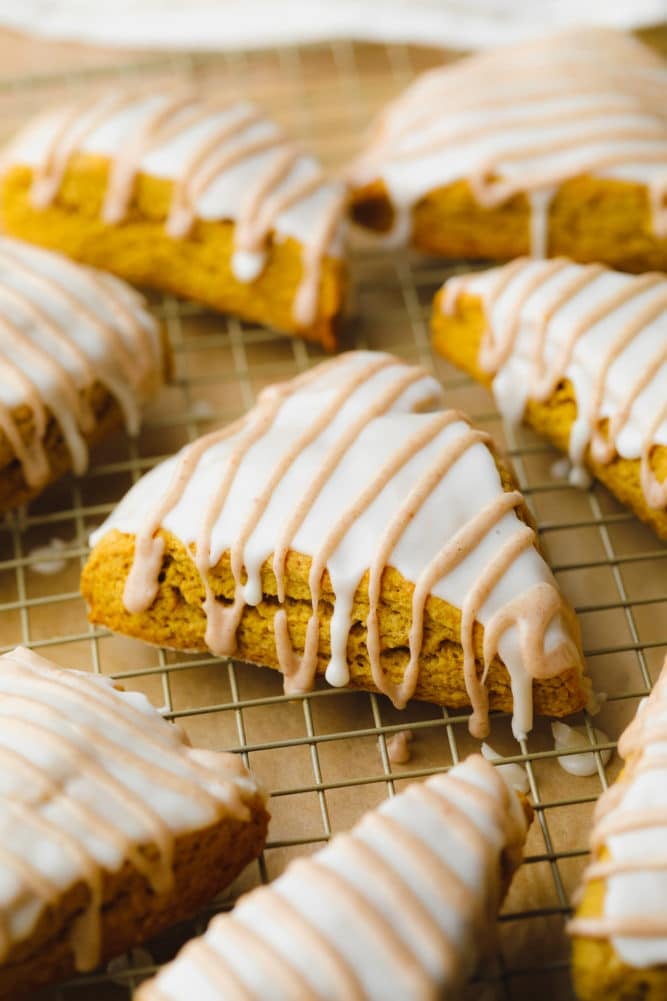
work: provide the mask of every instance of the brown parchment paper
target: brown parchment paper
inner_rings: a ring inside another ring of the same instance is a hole
[[[95,450],[90,471],[83,479],[65,478],[28,508],[0,521],[0,649],[26,642],[62,665],[115,675],[144,693],[183,725],[196,745],[240,750],[272,794],[270,840],[262,859],[205,912],[108,968],[44,994],[49,1001],[128,999],[135,984],[246,888],[276,876],[293,856],[310,852],[406,782],[448,766],[477,746],[467,733],[466,718],[416,703],[400,714],[383,698],[320,688],[307,698],[285,700],[277,674],[238,663],[162,651],[90,628],[77,587],[87,536],[142,472],[193,437],[242,413],[265,383],[290,376],[318,359],[317,349],[168,298],[152,296],[155,312],[165,320],[174,353],[174,376],[150,411],[140,437],[131,443],[122,433]],[[667,550],[600,487],[581,493],[566,485],[553,467],[558,455],[529,432],[506,433],[487,393],[430,353],[428,330],[430,299],[446,275],[462,267],[373,248],[357,237],[351,265],[355,286],[347,326],[349,344],[392,351],[430,366],[446,385],[450,405],[463,408],[507,446],[539,524],[542,542],[563,588],[579,610],[590,673],[607,700],[595,722],[614,742],[659,670],[667,643]],[[443,60],[441,51],[339,43],[258,53],[175,55],[132,53],[38,42],[0,30],[0,137],[3,141],[31,112],[113,83],[196,81],[213,94],[248,96],[261,102],[335,170],[357,149],[372,115],[418,72]],[[494,718],[490,742],[496,751],[527,763],[536,818],[529,836],[526,863],[516,878],[499,923],[498,947],[467,992],[470,999],[571,999],[564,928],[572,894],[585,861],[594,800],[620,768],[617,758],[591,778],[571,778],[556,763],[548,720],[540,720],[523,746],[513,741],[507,717]],[[390,765],[385,742],[392,733],[409,726],[414,736],[409,764]],[[61,544],[55,574],[38,573],[44,545]],[[667,52],[667,28],[644,33],[650,42]]]

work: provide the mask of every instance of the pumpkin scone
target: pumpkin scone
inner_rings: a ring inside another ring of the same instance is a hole
[[[589,683],[583,676],[577,623],[538,549],[522,496],[486,434],[473,428],[462,413],[443,409],[442,387],[425,371],[386,354],[360,351],[344,354],[284,383],[267,387],[246,417],[193,443],[140,480],[92,537],[93,551],[83,572],[82,587],[92,621],[122,633],[169,647],[231,655],[282,671],[286,692],[307,692],[320,674],[331,684],[384,692],[400,708],[412,697],[454,707],[472,705],[471,731],[480,736],[488,732],[487,708],[513,710],[515,734],[525,734],[532,727],[533,703],[539,713],[561,716],[580,709],[587,702]]]
[[[113,276],[74,264],[64,257],[12,239],[0,238],[0,512],[28,501],[70,468],[80,475],[87,467],[89,446],[123,424],[130,434],[138,434],[142,405],[155,393],[165,374],[166,361],[163,340],[158,324],[145,308],[144,300],[130,287]]]
[[[106,677],[61,668],[26,649],[19,648],[0,658],[0,998],[10,999],[97,965],[190,915],[223,888],[263,849],[268,819],[264,794],[236,755],[190,748],[183,731],[164,720],[143,695],[120,690]]]
[[[248,102],[209,103],[190,92],[163,93],[113,91],[37,116],[14,139],[1,156],[0,215],[5,232],[62,251],[76,259],[110,271],[133,282],[191,298],[217,309],[334,347],[343,297],[342,231],[346,197],[344,184],[326,177],[317,161],[302,151],[259,108]]]
[[[434,346],[444,356],[492,388],[499,410],[509,422],[523,420],[569,454],[572,466],[570,478],[574,484],[587,485],[589,471],[663,538],[667,540],[667,276],[655,272],[633,277],[595,265],[581,266],[562,258],[547,262],[520,259],[503,267],[451,278],[435,298],[432,322]]]
[[[667,995],[667,746],[667,661],[651,694],[640,703],[637,714],[620,738],[617,750],[626,763],[616,783],[603,793],[596,807],[591,842],[593,859],[584,873],[577,910],[567,929],[573,940],[573,979],[578,996],[584,1001],[617,1001],[640,998],[644,1001],[662,1001]]]
[[[135,993],[137,1001],[221,1001],[230,997],[253,1001],[269,998],[285,1001],[316,997],[322,1001],[415,1001],[456,996],[492,942],[497,911],[520,862],[531,812],[524,799],[508,788],[494,767],[476,754],[444,774],[411,786],[363,817],[350,833],[338,835],[314,856],[293,862],[271,886],[259,888],[241,899],[232,913],[215,917],[202,937],[187,944],[174,960]]]
[[[534,257],[566,255],[580,262],[599,261],[628,271],[667,270],[667,67],[659,55],[629,35],[602,28],[585,28],[479,54],[425,73],[381,113],[366,148],[349,171],[354,219],[394,243],[410,242],[419,249],[446,257],[509,259],[530,253]]]

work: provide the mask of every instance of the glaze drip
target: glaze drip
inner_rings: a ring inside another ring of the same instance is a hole
[[[298,326],[307,327],[316,320],[322,260],[328,254],[336,254],[346,199],[344,185],[328,179],[317,163],[286,138],[282,131],[251,104],[242,102],[212,105],[187,92],[158,95],[137,92],[108,94],[39,119],[14,141],[6,159],[7,164],[28,162],[35,170],[31,196],[34,208],[44,210],[56,200],[72,158],[79,154],[96,153],[111,160],[102,213],[104,223],[118,225],[128,216],[139,174],[168,178],[174,182],[165,225],[167,234],[176,241],[188,238],[197,219],[235,220],[232,273],[239,282],[251,282],[262,272],[272,232],[280,240],[293,235],[302,245],[303,270],[293,303],[293,316]]]
[[[531,256],[546,257],[549,250],[548,216],[550,203],[562,184],[572,178],[589,175],[639,182],[647,187],[655,236],[667,236],[667,178],[664,167],[667,157],[667,71],[659,57],[632,37],[604,29],[580,29],[537,41],[474,56],[425,73],[385,110],[376,125],[366,149],[348,175],[354,188],[382,180],[401,221],[424,196],[437,189],[465,179],[479,205],[494,209],[519,194],[527,195],[531,211]]]
[[[0,426],[20,464],[28,487],[39,487],[47,481],[51,471],[44,443],[48,413],[57,421],[71,455],[73,470],[79,474],[86,470],[88,456],[85,435],[93,429],[95,420],[88,393],[98,382],[119,402],[129,432],[138,433],[140,403],[153,391],[162,373],[161,348],[156,324],[144,309],[143,300],[121,283],[72,264],[61,257],[9,239],[0,239]],[[34,424],[30,435],[21,433],[15,411],[27,406]]]
[[[215,917],[204,936],[189,943],[175,959],[139,990],[138,1001],[183,1001],[193,990],[204,1001],[222,996],[257,1001],[280,984],[280,996],[290,1000],[341,997],[355,1001],[377,1001],[394,996],[408,1001],[454,995],[472,971],[492,930],[502,891],[500,857],[506,859],[510,872],[518,863],[526,832],[526,821],[516,793],[510,792],[492,766],[475,755],[445,775],[433,777],[422,787],[414,785],[362,818],[349,834],[340,834],[312,858],[296,860],[270,887],[263,887],[242,898],[232,913]]]
[[[667,481],[658,481],[650,463],[654,446],[667,443],[667,409],[664,402],[667,391],[667,280],[663,274],[624,275],[596,265],[581,266],[562,259],[536,263],[524,258],[489,272],[454,277],[446,284],[441,302],[444,313],[455,313],[461,296],[481,297],[487,324],[478,351],[479,368],[493,376],[493,389],[499,409],[508,420],[521,419],[527,400],[548,401],[564,378],[571,380],[578,412],[570,434],[569,456],[573,466],[572,480],[582,473],[588,456],[601,465],[611,462],[617,456],[641,460],[640,479],[648,506],[658,509],[667,505]]]
[[[667,909],[665,905],[667,881],[667,852],[664,845],[667,832],[667,800],[665,796],[667,765],[667,661],[650,695],[642,701],[634,718],[619,740],[618,752],[625,760],[625,767],[614,785],[603,793],[596,806],[591,844],[594,854],[593,860],[583,874],[583,891],[593,881],[604,881],[604,898],[600,915],[588,915],[578,912],[567,928],[572,936],[612,940],[615,949],[624,962],[634,967],[645,967],[667,963]]]
[[[485,435],[469,426],[466,417],[455,411],[420,412],[441,402],[441,387],[423,371],[382,353],[352,352],[325,363],[288,382],[265,389],[248,416],[191,444],[137,485],[90,541],[94,543],[113,527],[135,535],[134,559],[124,586],[124,606],[135,615],[147,611],[157,596],[167,533],[173,533],[191,554],[204,588],[205,642],[212,653],[234,655],[237,630],[246,607],[263,601],[267,566],[274,570],[277,604],[273,622],[276,655],[288,693],[308,691],[326,664],[326,679],[337,687],[349,683],[348,645],[355,594],[365,578],[368,582],[367,648],[374,686],[402,708],[418,689],[430,595],[437,595],[462,610],[461,638],[465,684],[473,709],[472,729],[480,735],[487,731],[487,696],[472,638],[477,621],[490,628],[483,652],[485,670],[498,653],[512,675],[517,732],[531,727],[532,677],[546,677],[581,664],[574,625],[549,572],[534,549],[534,533],[517,517],[522,495],[504,490]],[[387,673],[380,627],[384,573],[394,566],[414,586],[408,656],[399,680]],[[286,611],[290,599],[286,569],[290,552],[308,555],[311,610],[302,649],[294,649]],[[212,573],[227,552],[234,581],[234,593],[223,602],[216,594]],[[329,628],[330,651],[326,659],[321,643],[319,605],[323,599],[334,606]],[[463,483],[476,484],[474,501],[464,498]]]
[[[127,859],[148,880],[156,894],[168,892],[173,884],[173,854],[176,835],[213,823],[227,814],[242,820],[248,816],[247,797],[258,794],[252,782],[230,755],[210,753],[206,758],[186,745],[183,735],[159,716],[142,696],[120,692],[104,677],[62,670],[25,648],[0,656],[0,912],[0,962],[8,956],[13,946],[29,936],[46,908],[51,907],[73,886],[83,881],[88,890],[87,903],[68,934],[78,970],[93,969],[100,957],[100,921],[106,874],[117,872]]]

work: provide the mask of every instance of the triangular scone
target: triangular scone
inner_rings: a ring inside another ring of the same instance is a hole
[[[307,998],[354,1001],[411,1001],[456,996],[486,951],[494,933],[496,913],[522,855],[531,810],[519,796],[508,789],[499,773],[480,756],[473,756],[447,773],[413,785],[364,816],[350,833],[339,835],[312,857],[295,861],[271,886],[259,888],[241,899],[232,913],[215,917],[204,935],[186,945],[178,956],[135,994],[137,1001],[216,1001],[233,997],[250,1001],[278,997],[285,1001]]]
[[[47,484],[69,469],[81,474],[87,466],[88,446],[124,422],[129,433],[138,433],[141,407],[161,382],[166,368],[159,326],[146,310],[143,298],[115,277],[77,265],[63,257],[14,240],[0,238],[0,511],[19,505],[39,493]]]
[[[266,388],[246,417],[193,443],[139,480],[92,539],[94,549],[81,579],[92,622],[165,646],[233,655],[282,670],[287,692],[309,690],[320,673],[333,685],[383,691],[400,707],[412,696],[448,706],[473,705],[472,732],[487,733],[487,708],[514,709],[514,733],[524,734],[532,727],[533,693],[537,712],[562,716],[583,707],[587,697],[576,623],[536,545],[536,534],[527,523],[524,501],[484,433],[474,429],[460,412],[442,409],[441,386],[423,370],[386,354],[360,351],[347,353],[288,382]]]
[[[579,261],[601,261],[628,271],[667,270],[667,67],[660,57],[633,37],[609,29],[585,28],[481,54],[426,72],[383,112],[364,152],[348,172],[353,191],[353,212],[358,222],[385,233],[394,242],[412,241],[418,248],[448,257],[507,259],[529,253],[537,257],[565,254]]]
[[[667,276],[654,273],[633,277],[595,265],[581,266],[562,258],[549,262],[520,259],[501,268],[450,278],[435,300],[432,320],[435,349],[491,387],[502,415],[510,421],[524,420],[570,454],[573,483],[587,483],[587,468],[663,538],[667,536]]]
[[[12,998],[45,984],[91,968],[186,917],[226,886],[263,848],[268,818],[264,795],[236,755],[190,748],[183,731],[164,720],[143,695],[117,689],[107,677],[62,669],[25,648],[0,656],[0,998]]]
[[[604,792],[597,804],[591,840],[593,859],[584,874],[577,910],[567,929],[573,938],[573,978],[581,1001],[609,1001],[616,998],[641,998],[645,1001],[662,1001],[667,995],[667,661],[650,696],[641,702],[635,717],[619,740],[618,751],[626,764],[616,783]]]
[[[142,285],[154,287],[203,302],[215,308],[319,341],[329,349],[336,345],[335,327],[343,299],[342,231],[346,197],[344,184],[326,177],[317,161],[308,155],[256,106],[246,101],[205,101],[192,92],[162,93],[116,90],[47,112],[30,121],[1,156],[0,215],[6,232],[56,249]]]

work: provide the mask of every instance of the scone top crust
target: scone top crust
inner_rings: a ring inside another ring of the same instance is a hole
[[[497,909],[522,853],[528,824],[518,796],[506,787],[499,773],[480,756],[472,756],[448,773],[411,786],[364,816],[349,834],[338,835],[316,855],[293,862],[275,882],[243,897],[232,913],[215,917],[204,936],[188,944],[154,979],[140,988],[137,1001],[212,1001],[220,997],[345,998],[354,1001],[384,1001],[392,996],[407,1001],[455,995],[480,959],[495,923]]]
[[[311,557],[309,585],[313,605],[303,656],[292,648],[285,611],[279,608],[274,621],[275,644],[287,691],[305,691],[313,685],[317,664],[318,606],[324,572],[328,573],[335,598],[330,630],[332,652],[325,678],[336,687],[349,683],[347,649],[354,593],[368,574],[368,652],[375,685],[402,708],[417,686],[425,606],[431,593],[462,611],[461,641],[467,690],[473,707],[472,731],[483,736],[487,729],[487,692],[476,674],[473,637],[475,619],[485,625],[485,662],[499,652],[512,678],[515,732],[523,735],[532,725],[532,678],[551,677],[581,665],[575,622],[535,544],[535,533],[516,513],[524,505],[521,493],[505,490],[487,435],[473,428],[462,413],[443,409],[442,387],[425,371],[386,354],[360,351],[344,354],[285,383],[265,388],[251,412],[230,426],[199,439],[140,480],[91,539],[93,545],[114,529],[135,537],[134,562],[124,587],[124,607],[133,614],[148,610],[156,595],[164,545],[161,529],[173,534],[191,552],[205,589],[206,644],[215,654],[233,655],[237,630],[245,606],[262,602],[261,566],[272,558],[279,605],[285,606],[285,565],[289,550]],[[394,685],[382,671],[377,613],[383,571],[389,565],[414,585],[409,661],[400,684]],[[230,607],[216,601],[207,574],[228,551],[235,583],[235,599]]]
[[[610,940],[616,952],[628,966],[642,968],[667,965],[667,660],[659,679],[649,696],[641,702],[635,717],[619,739],[618,752],[627,762],[617,782],[603,793],[596,806],[591,845],[594,857],[584,874],[584,903],[588,884],[603,880],[604,894],[601,914],[592,914],[581,905],[567,929],[573,937]]]
[[[638,182],[649,188],[656,236],[667,236],[666,176],[667,146],[667,69],[659,56],[630,36],[604,28],[571,31],[533,42],[480,54],[425,73],[385,110],[377,122],[367,147],[349,173],[351,187],[358,189],[382,181],[395,209],[395,228],[388,238],[400,243],[410,238],[412,208],[424,195],[457,181],[467,181],[479,206],[494,208],[521,193],[528,195],[532,211],[531,239],[533,256],[546,256],[549,202],[564,180],[586,175]]]
[[[75,472],[82,473],[87,465],[86,433],[95,424],[88,393],[97,382],[119,403],[129,433],[138,433],[141,406],[159,384],[164,370],[160,332],[155,320],[146,310],[143,298],[122,281],[108,274],[74,264],[60,255],[39,249],[15,240],[0,237],[0,427],[22,467],[25,480],[30,487],[40,487],[49,477],[49,463],[43,440],[49,415],[57,420],[70,454]],[[36,429],[31,441],[26,442],[17,427],[16,412],[28,408]]]
[[[129,861],[148,880],[156,893],[167,891],[173,881],[172,858],[176,836],[205,828],[225,816],[246,819],[249,801],[262,795],[237,756],[189,748],[183,732],[163,719],[142,694],[119,691],[108,678],[60,668],[25,648],[0,656],[0,915],[0,964],[13,945],[28,938],[41,915],[79,882],[89,885],[88,906],[71,926],[70,939],[78,970],[92,969],[99,960],[99,926],[104,872],[116,873]]]
[[[196,219],[235,221],[233,271],[238,281],[252,282],[263,270],[269,236],[281,241],[293,236],[303,247],[303,277],[293,305],[295,321],[305,328],[315,319],[322,257],[341,255],[345,186],[325,176],[318,162],[285,136],[281,128],[250,102],[209,103],[191,92],[155,94],[114,91],[43,115],[32,121],[14,140],[3,156],[4,169],[21,164],[33,168],[32,205],[44,209],[55,199],[70,163],[77,155],[93,155],[109,159],[109,175],[102,213],[104,222],[121,225],[131,205],[135,180],[140,173],[174,182],[166,228],[169,237],[186,239]]]
[[[667,481],[659,482],[649,463],[654,446],[667,444],[667,277],[656,272],[633,277],[595,265],[582,266],[561,258],[548,262],[519,259],[503,267],[456,277],[447,281],[434,308],[453,314],[467,296],[481,301],[487,323],[478,354],[478,368],[490,376],[497,405],[508,421],[520,421],[528,400],[548,401],[563,378],[571,382],[576,397],[577,417],[570,434],[569,451],[575,482],[582,474],[587,449],[596,461],[605,465],[617,455],[627,459],[641,459],[641,485],[649,508],[667,508]]]

